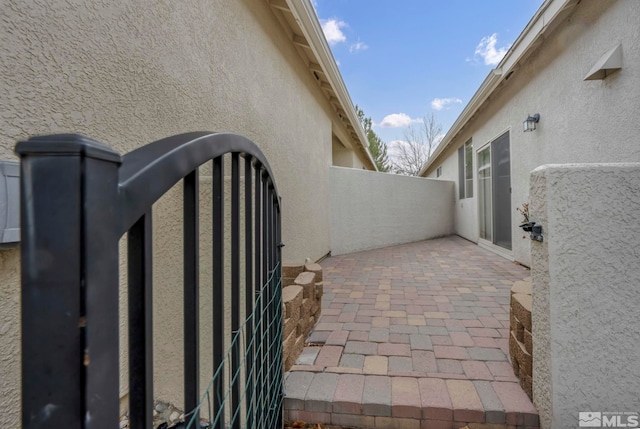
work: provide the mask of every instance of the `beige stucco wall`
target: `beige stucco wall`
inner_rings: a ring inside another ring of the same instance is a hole
[[[442,167],[440,177],[438,177],[435,168],[428,176],[429,178],[454,182],[452,194],[454,201],[452,208],[453,226],[453,230],[456,234],[474,242],[478,240],[477,222],[470,222],[469,219],[477,219],[477,201],[475,197],[476,188],[476,184],[474,179],[474,197],[461,199],[459,197],[458,170],[458,158],[457,151],[454,151],[453,155],[450,154],[437,165]]]
[[[19,253],[15,250],[0,251],[0,337],[2,341],[2,347],[0,351],[0,398],[0,411],[7,415],[10,427],[19,427],[18,420],[20,409],[20,392],[19,388],[21,367],[20,360],[17,358],[20,354],[20,293],[17,285],[19,281]]]
[[[334,137],[332,143],[332,165],[336,166],[343,167],[353,168],[357,162],[357,157],[353,151],[348,149],[342,145],[342,143]]]
[[[265,1],[244,0],[161,2],[155,0],[57,1],[42,3],[8,0],[0,10],[3,29],[0,33],[0,93],[4,108],[0,110],[0,157],[12,159],[14,143],[33,134],[79,132],[108,144],[123,154],[140,145],[171,135],[194,130],[229,131],[243,134],[257,143],[272,166],[283,201],[284,262],[301,264],[306,258],[317,259],[329,252],[328,176],[332,158],[331,146],[333,110]],[[0,251],[0,307],[3,347],[0,351],[0,413],[8,427],[19,427],[19,319],[18,252]],[[181,273],[176,263],[156,263],[156,328],[161,334],[155,350],[158,355],[181,346],[175,326],[166,326],[160,321],[181,305],[176,285]],[[169,254],[182,245],[169,239],[178,227],[180,211],[160,209],[164,217],[156,223],[173,228],[167,238],[156,243],[159,261],[169,261]],[[181,374],[172,374],[173,365],[157,368],[157,393],[161,397],[181,383]]]
[[[530,266],[529,242],[517,226],[522,217],[514,210],[529,199],[529,172],[545,163],[602,162],[640,161],[640,147],[637,143],[640,132],[640,122],[634,119],[640,109],[640,30],[637,24],[640,20],[640,8],[636,0],[581,1],[572,13],[558,29],[543,40],[531,56],[521,64],[511,77],[489,100],[456,138],[444,154],[441,162],[433,164],[427,173],[427,177],[435,177],[437,167],[443,165],[443,178],[457,181],[457,148],[473,137],[474,153],[506,131],[510,132],[511,151],[512,209],[512,227],[513,259]],[[477,158],[474,158],[474,198],[456,202],[456,233],[473,241],[478,241]],[[582,81],[602,54],[622,42],[623,68],[605,80]],[[539,113],[541,118],[536,131],[528,133],[522,132],[522,123],[527,115]]]
[[[145,3],[122,0],[113,3],[59,2],[41,7],[19,3],[2,8],[3,18],[12,28],[2,33],[2,85],[8,109],[3,109],[0,136],[5,153],[10,152],[15,141],[32,134],[71,131],[81,132],[109,144],[121,152],[169,135],[196,130],[229,131],[243,134],[257,143],[272,164],[285,203],[289,206],[284,219],[284,238],[288,243],[285,259],[296,259],[300,253],[313,258],[322,256],[328,248],[326,211],[314,209],[304,194],[313,186],[319,198],[327,198],[325,183],[331,161],[331,117],[328,103],[265,2],[229,1],[211,3],[194,1],[163,5],[151,0]],[[319,226],[315,231],[305,230],[303,218],[313,218]],[[303,243],[315,243],[316,248],[301,248]],[[286,177],[297,177],[296,182],[288,181]]]
[[[451,234],[453,226],[452,212],[454,182],[448,181],[427,179],[338,167],[332,167],[330,177],[330,194],[331,246],[332,256],[417,241]]]
[[[638,357],[640,353],[640,327],[635,309],[640,305],[638,290],[640,279],[638,244],[640,240],[640,164],[594,164],[546,165],[538,168],[531,174],[531,217],[543,226],[544,242],[532,242],[533,330],[533,370],[534,402],[540,413],[542,429],[578,427],[578,413],[582,411],[605,412],[637,412],[640,406],[638,368]]]

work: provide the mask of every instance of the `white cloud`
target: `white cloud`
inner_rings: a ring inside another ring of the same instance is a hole
[[[507,52],[510,46],[504,46],[496,49],[497,41],[497,33],[493,33],[492,35],[482,38],[475,50],[475,55],[481,57],[485,65],[497,65]]]
[[[447,106],[451,104],[461,104],[462,100],[458,98],[453,97],[451,98],[436,98],[431,101],[431,106],[434,110],[439,111],[443,109]]]
[[[387,143],[388,156],[389,155],[392,159],[396,160],[398,156],[402,146],[408,147],[409,143],[407,141],[403,140],[394,140]]]
[[[368,49],[368,45],[367,45],[359,40],[358,41],[358,42],[354,44],[351,45],[349,49],[349,52],[352,53]]]
[[[422,119],[413,119],[405,113],[396,113],[385,116],[378,126],[385,128],[390,128],[405,127],[417,122],[422,122]]]
[[[347,25],[344,21],[340,21],[334,18],[326,20],[322,20],[321,23],[322,29],[327,40],[330,45],[334,45],[338,43],[345,42],[347,40],[345,35],[342,31],[341,28],[347,27]]]
[[[394,140],[387,143],[387,154],[390,161],[393,165],[398,165],[401,161],[401,154],[403,150],[409,150],[409,143],[404,140]]]

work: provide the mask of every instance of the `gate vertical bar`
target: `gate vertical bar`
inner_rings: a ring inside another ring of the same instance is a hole
[[[284,427],[284,412],[283,414],[284,398],[284,373],[283,350],[283,328],[284,316],[282,313],[282,248],[285,245],[282,243],[281,222],[281,200],[279,196],[275,195],[277,207],[276,210],[276,218],[275,222],[276,228],[276,244],[277,248],[276,252],[276,261],[278,268],[278,282],[279,286],[277,291],[279,298],[278,336],[277,343],[280,347],[278,355],[279,366],[277,369],[279,375],[280,383],[278,416],[277,420],[280,427]],[[315,285],[314,287],[314,295],[315,293]],[[315,300],[315,295],[313,297]]]
[[[198,168],[185,177],[183,183],[183,201],[184,255],[184,335],[184,406],[185,414],[195,409],[199,402],[199,264],[199,183]],[[194,421],[199,423],[199,415],[196,415]],[[188,416],[186,421],[191,420],[192,416]]]
[[[253,262],[252,219],[252,157],[245,154],[245,316],[247,320],[246,327],[246,355],[245,362],[246,396],[246,427],[251,428],[253,424],[253,399],[250,394],[253,390],[253,359],[254,355],[253,338],[254,333],[253,325],[254,321],[250,318],[253,311],[253,303],[255,298],[254,291],[252,264]]]
[[[265,242],[267,243],[264,249],[266,257],[266,264],[268,268],[269,280],[266,286],[266,301],[268,305],[266,310],[267,330],[266,336],[267,352],[267,369],[266,373],[268,377],[266,384],[269,390],[267,395],[268,423],[270,428],[272,425],[272,402],[273,398],[272,385],[273,380],[272,365],[272,357],[273,339],[272,335],[273,321],[273,299],[272,294],[273,268],[271,258],[271,236],[272,232],[271,223],[271,212],[270,189],[268,179],[266,176],[265,181],[267,185],[265,189],[265,208],[266,212],[265,229]]]
[[[261,258],[262,254],[261,247],[261,230],[262,222],[261,215],[262,209],[261,200],[261,174],[259,162],[256,162],[254,172],[255,176],[254,195],[255,206],[254,210],[255,232],[254,236],[255,240],[254,257],[255,255],[255,265],[254,269],[255,273],[255,282],[256,294],[258,294],[262,285],[262,271]]]
[[[232,429],[240,429],[240,403],[239,399],[240,385],[240,342],[239,332],[240,322],[240,186],[239,153],[235,152],[231,154],[231,168],[232,172],[231,181],[231,322],[232,340],[236,339],[235,344],[232,344],[231,369],[231,374],[229,382],[231,385],[231,405]]]
[[[115,427],[119,419],[118,274],[118,236],[116,232],[118,167],[121,157],[107,146],[79,135],[53,135],[32,138],[17,145],[16,150],[21,157],[21,194],[22,358],[22,425],[23,429],[83,428],[90,429]]]
[[[270,385],[270,425],[273,426],[275,418],[275,406],[279,392],[275,390],[275,386],[277,379],[277,375],[273,368],[276,366],[276,347],[277,347],[275,330],[277,326],[276,319],[276,310],[277,298],[275,292],[276,273],[275,260],[275,247],[274,208],[274,200],[273,198],[274,190],[270,184],[268,191],[268,198],[269,214],[268,218],[269,230],[269,245],[268,250],[272,275],[269,287],[270,304],[269,315],[270,322],[269,337]]]
[[[269,371],[271,380],[270,381],[270,425],[273,426],[274,422],[274,411],[275,397],[277,393],[274,388],[276,377],[274,372],[275,358],[275,316],[275,302],[274,285],[275,279],[274,252],[274,247],[273,208],[273,189],[269,185],[267,198],[269,209],[268,221],[269,227],[269,246],[267,251],[269,255],[269,265],[271,268],[271,280],[269,286],[270,305],[269,310],[270,329],[269,330],[269,355],[270,367]]]
[[[255,400],[256,418],[255,417],[256,427],[262,427],[263,423],[262,419],[264,414],[263,397],[264,387],[263,376],[264,364],[262,355],[263,347],[263,334],[264,330],[262,317],[264,305],[264,301],[262,293],[262,283],[264,279],[262,271],[262,214],[263,210],[261,194],[262,184],[262,178],[261,165],[256,161],[255,172],[255,186],[254,190],[255,206],[255,274],[256,304],[254,321],[255,327],[256,348],[256,352],[254,361],[256,390]]]
[[[212,263],[213,289],[212,293],[213,299],[212,316],[213,322],[213,368],[214,374],[222,364],[223,366],[224,352],[224,226],[224,170],[223,155],[213,159],[212,179],[213,193],[212,231],[213,259]],[[219,414],[219,418],[215,429],[224,429],[224,414],[222,398],[222,393],[224,385],[224,372],[220,371],[220,376],[214,380],[213,391],[213,415],[209,417],[212,421]]]
[[[133,225],[128,234],[128,289],[129,311],[129,420],[131,429],[146,429],[152,427],[153,423],[152,409],[153,405],[153,350],[152,341],[153,335],[152,310],[152,214],[150,209]]]
[[[264,418],[269,419],[270,411],[270,376],[269,345],[270,340],[269,335],[269,325],[270,321],[269,316],[270,297],[269,293],[270,269],[267,250],[269,245],[268,236],[269,231],[268,218],[269,207],[267,198],[268,196],[268,176],[266,170],[262,173],[262,190],[261,194],[262,198],[263,228],[262,246],[261,250],[262,256],[263,282],[263,290],[262,294],[263,308],[261,316],[263,328],[262,349],[263,371],[263,404],[266,414]]]

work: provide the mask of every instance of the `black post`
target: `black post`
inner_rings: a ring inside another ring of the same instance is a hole
[[[81,428],[90,429],[117,427],[119,415],[118,276],[117,190],[120,155],[105,145],[79,135],[53,135],[33,138],[18,144],[16,150],[21,158],[22,361],[22,428],[27,429]]]

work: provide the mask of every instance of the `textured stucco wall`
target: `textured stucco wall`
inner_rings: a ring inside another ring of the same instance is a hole
[[[428,176],[429,178],[443,180],[454,181],[454,187],[453,193],[455,200],[453,208],[454,229],[454,233],[471,241],[478,242],[478,237],[477,198],[476,199],[477,186],[474,179],[474,192],[473,196],[469,198],[459,199],[458,168],[458,156],[457,151],[453,151],[453,155],[446,156],[438,166],[442,167],[441,176],[437,179],[437,166]]]
[[[20,277],[19,268],[19,251],[14,250],[0,250],[0,337],[2,344],[0,351],[0,399],[0,411],[8,417],[9,427],[19,427],[18,420],[20,409],[20,379],[21,366],[19,358],[20,354],[20,292],[17,286]]]
[[[544,243],[532,242],[534,402],[540,412],[544,429],[578,427],[578,411],[637,412],[640,408],[640,384],[638,360],[640,353],[640,326],[637,315],[640,302],[638,287],[640,283],[639,253],[640,232],[640,163],[630,164],[597,164],[545,165],[533,171],[531,181],[531,218],[543,226]]]
[[[353,168],[357,162],[357,157],[353,151],[346,148],[334,137],[332,144],[332,165],[336,166],[343,167]]]
[[[580,2],[564,23],[550,35],[544,38],[533,53],[488,101],[455,139],[443,155],[443,163],[434,163],[427,175],[434,178],[437,166],[443,165],[443,178],[457,181],[457,148],[473,137],[474,153],[506,131],[510,131],[512,194],[511,198],[513,259],[530,265],[529,239],[522,239],[523,233],[517,226],[522,218],[514,210],[529,199],[529,177],[532,170],[543,164],[640,161],[640,147],[637,143],[640,132],[640,122],[633,119],[640,110],[640,29],[640,9],[636,0],[601,0]],[[601,55],[622,42],[623,69],[604,80],[582,81]],[[477,197],[456,205],[456,232],[473,242],[478,240]],[[527,115],[539,113],[541,118],[536,131],[528,133],[522,132],[522,123]],[[477,158],[474,158],[474,195],[477,196]]]
[[[240,132],[257,143],[270,162],[283,200],[283,220],[284,262],[301,264],[306,257],[314,260],[329,252],[328,180],[334,111],[265,1],[240,0],[163,2],[154,0],[56,1],[40,3],[9,0],[0,7],[0,97],[4,106],[0,111],[0,157],[12,159],[15,142],[38,133],[80,132],[108,144],[123,154],[141,145],[176,133],[199,130]],[[162,320],[181,314],[180,284],[179,255],[170,255],[181,247],[179,237],[181,211],[174,206],[171,202],[159,204],[155,227],[168,227],[165,237],[157,237],[155,315],[157,335],[156,354],[170,360],[179,355],[180,335],[173,325],[164,325]],[[8,427],[19,427],[19,322],[18,251],[0,251],[0,280],[3,347],[0,351],[0,397],[0,413]],[[157,368],[157,394],[162,398],[181,385],[180,374],[172,374],[173,364]]]
[[[330,176],[331,232],[331,252],[335,255],[417,241],[451,234],[453,226],[452,212],[453,204],[453,182],[440,180],[435,180],[336,167],[332,167]]]
[[[328,167],[331,163],[331,107],[265,2],[240,1],[161,3],[151,0],[136,2],[127,0],[96,2],[77,1],[53,2],[41,6],[10,2],[0,12],[7,29],[0,34],[3,54],[0,58],[0,90],[8,108],[0,111],[0,140],[4,153],[10,153],[15,142],[32,134],[77,131],[107,143],[121,152],[169,135],[196,130],[228,131],[240,133],[255,141],[265,153],[272,166],[287,209],[284,218],[285,259],[295,262],[301,253],[316,259],[328,251],[328,215],[324,204],[318,207],[305,196],[312,187],[317,199],[326,200]],[[304,228],[304,221],[310,217],[319,228],[311,231]]]

